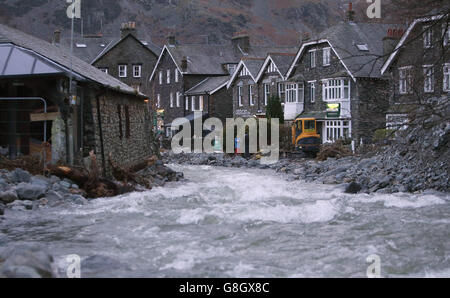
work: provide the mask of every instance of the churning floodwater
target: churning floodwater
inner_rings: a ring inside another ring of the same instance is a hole
[[[381,277],[450,277],[450,195],[441,193],[353,195],[344,194],[343,187],[317,184],[299,181],[287,182],[284,177],[270,170],[216,168],[205,166],[173,166],[174,170],[184,172],[186,180],[174,183],[142,193],[135,193],[113,198],[95,200],[84,206],[75,206],[29,211],[10,211],[0,225],[0,246],[40,244],[60,261],[60,271],[64,273],[64,256],[77,253],[83,259],[94,256],[104,256],[85,268],[81,267],[82,277],[308,277],[365,277],[369,265],[365,259],[373,253],[381,257]]]

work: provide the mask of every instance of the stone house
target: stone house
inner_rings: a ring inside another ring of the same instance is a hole
[[[448,96],[450,92],[450,34],[448,14],[436,14],[416,19],[412,22],[381,69],[381,73],[391,82],[390,108],[386,116],[387,128],[401,129],[418,106],[428,105],[432,107],[437,104],[431,100],[438,100],[444,98],[448,103]]]
[[[0,24],[0,118],[8,120],[0,122],[0,146],[8,149],[9,155],[14,156],[48,153],[46,157],[49,162],[64,162],[70,164],[80,164],[92,149],[95,153],[105,176],[109,173],[108,158],[110,154],[113,160],[121,165],[133,164],[151,155],[147,97],[127,85],[76,57],[71,57],[69,53],[60,47],[6,26]],[[69,83],[72,77],[72,89]]]
[[[317,39],[304,42],[292,63],[286,75],[286,99],[285,114],[286,120],[293,120],[297,117],[309,117],[317,119],[318,129],[323,142],[332,142],[341,138],[351,138],[357,144],[371,142],[373,132],[377,129],[385,127],[385,115],[388,105],[388,81],[382,78],[380,70],[384,61],[383,56],[391,50],[389,46],[393,43],[389,40],[383,40],[387,35],[388,30],[392,30],[393,25],[372,23],[354,23],[350,17],[349,20],[336,25],[321,33]]]
[[[122,24],[121,31],[121,38],[116,40],[112,40],[97,57],[93,60],[91,64],[110,75],[118,79],[137,90],[147,95],[151,93],[149,79],[158,59],[160,53],[160,49],[150,43],[142,41],[138,39],[138,34],[135,22],[131,22]]]

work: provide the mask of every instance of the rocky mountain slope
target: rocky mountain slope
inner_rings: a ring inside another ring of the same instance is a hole
[[[180,42],[199,43],[220,43],[228,39],[236,32],[247,31],[256,43],[264,44],[273,43],[294,45],[298,43],[302,32],[316,33],[342,20],[348,7],[348,0],[180,0],[100,0],[92,1],[82,0],[82,20],[76,20],[75,26],[77,34],[97,34],[101,32],[106,36],[117,36],[121,22],[136,21],[142,37],[161,45],[169,32],[174,32]],[[67,37],[70,31],[70,21],[66,15],[67,4],[65,0],[0,0],[0,21],[50,41],[53,30],[60,28]],[[369,4],[364,0],[353,0],[357,20],[368,19],[365,12]],[[396,0],[382,1],[383,17],[380,21],[392,21],[389,10],[389,3]]]

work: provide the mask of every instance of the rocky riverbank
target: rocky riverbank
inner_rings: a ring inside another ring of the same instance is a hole
[[[23,211],[62,206],[66,204],[85,205],[88,201],[85,191],[81,189],[79,185],[67,178],[61,179],[55,176],[47,177],[40,175],[32,175],[28,172],[18,168],[11,171],[0,169],[0,216],[5,214],[6,210],[18,210]],[[159,159],[156,164],[141,171],[139,173],[151,180],[152,186],[163,186],[166,182],[177,181],[183,177],[183,173],[176,173],[162,163]],[[143,191],[148,188],[140,185],[129,185],[128,191]]]

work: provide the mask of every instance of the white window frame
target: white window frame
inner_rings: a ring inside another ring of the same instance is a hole
[[[331,48],[329,47],[325,48],[323,48],[323,66],[330,66],[331,60]]]
[[[284,103],[286,99],[286,87],[284,83],[278,83],[278,95],[280,99],[281,103]]]
[[[444,22],[442,26],[443,45],[446,46],[450,44],[450,24],[446,22]]]
[[[309,52],[310,60],[310,66],[311,70],[312,68],[316,68],[317,64],[316,58],[317,54],[317,50],[315,48],[314,50],[310,50]]]
[[[178,107],[178,109],[181,105],[181,94],[180,92],[176,92],[176,107]]]
[[[174,106],[174,99],[173,92],[171,92],[170,95],[170,108],[173,108]]]
[[[242,86],[238,86],[238,104],[241,108],[243,105],[243,99],[242,90]]]
[[[121,78],[126,78],[127,76],[127,65],[125,64],[119,64],[118,67],[118,76]]]
[[[450,63],[444,63],[443,70],[443,91],[446,92],[450,92]]]
[[[179,81],[179,73],[177,69],[175,68],[174,72],[175,82],[178,83]]]
[[[189,98],[187,95],[185,98],[185,110],[188,111],[189,111]]]
[[[195,109],[195,98],[196,100],[195,96],[192,96],[191,99],[191,111],[193,111],[194,113]]]
[[[255,104],[254,99],[253,97],[254,93],[253,91],[254,87],[253,85],[249,85],[249,104],[250,106],[254,106]]]
[[[286,103],[298,103],[298,99],[299,84],[295,83],[288,83],[287,82],[285,91],[286,93]]]
[[[162,85],[163,83],[163,71],[160,71],[159,74],[159,84]]]
[[[433,44],[433,28],[430,26],[424,26],[423,38],[424,48],[432,48]]]
[[[161,95],[159,94],[157,94],[157,107],[160,108],[161,108]]]
[[[424,81],[424,92],[427,93],[433,93],[434,91],[434,69],[433,65],[423,65]]]
[[[170,84],[171,80],[171,70],[169,69],[167,69],[166,82],[168,84]]]
[[[331,79],[327,79],[322,81],[322,93],[323,101],[327,102],[340,101],[346,101],[350,100],[351,96],[351,82],[349,78],[335,78]],[[347,97],[344,95],[347,91]]]
[[[203,111],[204,109],[204,96],[199,96],[199,106],[198,111]]]
[[[269,99],[270,95],[270,84],[265,83],[263,86],[264,90],[264,103],[266,107],[268,104]]]
[[[247,76],[251,75],[250,74],[248,70],[245,66],[243,66],[240,72],[239,77]]]
[[[403,67],[399,67],[399,93],[402,94],[410,94],[412,91],[412,66],[407,66]]]
[[[140,78],[142,73],[142,65],[136,64],[137,65],[133,65],[133,77],[136,78]]]
[[[324,137],[324,141],[327,143],[332,143],[336,141],[341,138],[346,137],[350,138],[351,136],[351,121],[349,120],[327,120],[325,121],[324,130],[325,134]]]
[[[315,102],[316,92],[316,81],[310,81],[308,82],[309,86],[310,100],[311,103],[313,103]]]

